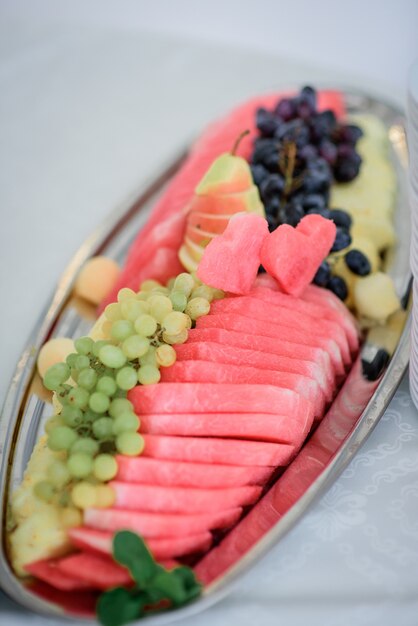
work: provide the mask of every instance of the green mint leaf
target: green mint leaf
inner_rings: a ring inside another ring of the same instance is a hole
[[[127,568],[130,572],[132,577],[140,588],[144,588],[159,573],[162,568],[156,564],[153,557],[142,539],[136,534],[129,531],[122,531],[115,534],[113,541],[113,556],[116,561]]]
[[[136,619],[142,615],[146,599],[141,596],[141,594],[136,594],[122,587],[117,587],[102,594],[99,598],[96,609],[98,620],[104,626],[120,626]]]
[[[201,585],[198,581],[193,571],[190,567],[184,566],[178,566],[171,571],[172,574],[182,581],[184,586],[185,590],[191,590],[196,588],[200,590],[201,589]]]
[[[187,599],[187,594],[182,580],[168,571],[165,571],[155,576],[152,582],[152,588],[157,589],[164,593],[166,597],[172,601],[176,605],[184,603]]]

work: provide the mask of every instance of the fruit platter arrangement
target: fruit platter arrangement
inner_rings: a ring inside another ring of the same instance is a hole
[[[153,182],[136,202],[114,216],[80,251],[61,282],[17,367],[0,423],[1,534],[0,585],[24,606],[48,614],[97,619],[106,626],[116,626],[140,619],[163,621],[200,610],[226,593],[230,583],[285,534],[320,493],[335,480],[377,422],[397,387],[408,361],[409,264],[408,213],[405,198],[405,140],[402,115],[391,106],[359,93],[307,88],[255,97],[209,126],[186,153]]]

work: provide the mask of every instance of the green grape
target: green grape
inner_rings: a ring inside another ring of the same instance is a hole
[[[48,419],[45,424],[45,432],[48,434],[54,429],[59,426],[63,426],[64,425],[64,421],[61,416],[61,415],[57,416],[53,416]]]
[[[138,433],[124,432],[117,436],[116,441],[116,447],[119,452],[124,455],[131,456],[137,456],[143,451],[145,443],[143,437]]]
[[[174,364],[176,360],[176,351],[171,345],[163,344],[157,348],[156,352],[156,356],[157,364],[163,367],[168,367]]]
[[[156,347],[152,346],[151,345],[147,353],[142,357],[139,360],[141,366],[146,364],[153,365],[155,366],[157,362],[156,361]]]
[[[160,286],[158,287],[154,287],[151,291],[152,294],[156,295],[160,294],[166,296],[170,295],[169,294],[169,290],[164,286]]]
[[[187,297],[183,292],[179,291],[172,291],[169,297],[172,303],[174,311],[178,311],[182,312],[185,310],[187,303]]]
[[[79,508],[84,509],[96,506],[96,487],[89,482],[83,481],[75,485],[72,490],[71,495],[72,500],[75,506]]]
[[[152,365],[142,365],[138,370],[137,376],[139,383],[145,385],[158,383],[161,377],[160,372],[158,368]]]
[[[117,299],[119,303],[131,299],[136,299],[136,294],[132,289],[126,288],[122,288],[118,293]]]
[[[93,348],[93,353],[95,357],[99,358],[99,354],[101,349],[106,346],[110,346],[110,342],[106,340],[99,340],[95,342]]]
[[[209,313],[210,309],[210,302],[206,299],[202,297],[191,298],[188,303],[185,312],[189,315],[192,320],[195,320],[200,317]]]
[[[135,320],[134,327],[136,332],[140,335],[147,337],[152,336],[156,332],[157,328],[157,322],[155,318],[148,314],[142,314]]]
[[[119,417],[117,416],[126,412],[133,412],[133,405],[130,401],[125,398],[116,398],[112,400],[109,409],[109,414],[114,418]]]
[[[100,414],[96,413],[89,409],[86,409],[84,413],[84,420],[83,420],[86,424],[90,424],[92,423],[101,416]]]
[[[94,439],[90,437],[80,437],[71,447],[71,453],[83,453],[93,457],[99,452],[99,443]]]
[[[71,475],[75,478],[84,478],[88,476],[91,472],[93,468],[93,463],[92,458],[88,455],[82,452],[78,452],[74,453],[71,453],[67,461],[67,467]]]
[[[87,355],[79,355],[75,360],[74,368],[79,372],[82,370],[90,367],[90,361]]]
[[[101,414],[105,413],[109,407],[110,401],[108,396],[101,392],[95,391],[97,392],[92,393],[89,399],[89,407],[93,412]]]
[[[140,420],[137,415],[132,412],[127,412],[119,414],[115,419],[113,423],[113,434],[118,435],[123,432],[136,432],[139,428],[140,424]]]
[[[209,302],[210,303],[213,299],[213,292],[212,288],[206,285],[199,285],[192,290],[191,297],[193,299],[199,297],[203,298]]]
[[[77,434],[73,430],[67,426],[58,426],[50,431],[47,442],[48,446],[51,450],[56,451],[69,450],[77,438]]]
[[[107,396],[112,397],[116,393],[117,389],[116,381],[113,377],[108,375],[104,375],[99,379],[97,383],[96,390],[106,395]]]
[[[118,469],[118,465],[116,460],[113,455],[107,454],[100,454],[94,459],[93,466],[93,474],[99,481],[106,482],[112,479],[116,476]]]
[[[116,379],[117,385],[122,389],[126,391],[132,389],[136,385],[137,381],[137,372],[133,367],[129,366],[125,366],[117,372]]]
[[[212,290],[212,296],[213,300],[222,299],[225,297],[225,292],[219,289],[215,288],[211,288]]]
[[[123,319],[134,322],[138,316],[142,313],[142,309],[141,304],[137,299],[132,299],[121,302],[123,303],[119,304]]]
[[[77,384],[88,391],[91,391],[95,386],[97,382],[97,375],[94,370],[90,368],[86,368],[79,373],[77,380]]]
[[[126,358],[122,351],[119,347],[111,345],[104,345],[100,350],[98,355],[100,360],[105,366],[110,367],[116,369],[123,367],[126,362]]]
[[[64,406],[61,412],[61,415],[66,426],[73,428],[77,427],[82,422],[83,418],[83,412],[79,409],[75,407],[67,405],[68,406]]]
[[[162,337],[164,342],[171,345],[186,343],[188,336],[188,331],[189,330],[185,329],[179,333],[175,335],[171,335],[165,332],[164,332]]]
[[[133,335],[124,340],[121,348],[128,360],[133,360],[138,358],[144,355],[148,350],[150,346],[150,341],[146,337],[139,335]]]
[[[34,487],[34,492],[37,498],[49,503],[53,501],[55,494],[54,486],[48,481],[41,481],[36,483]]]
[[[94,342],[90,337],[86,336],[76,339],[74,343],[75,347],[75,348],[79,355],[87,355],[92,352]]]
[[[111,330],[111,337],[117,341],[122,341],[134,333],[134,328],[132,323],[128,320],[118,320],[113,322]]]
[[[57,363],[48,368],[45,374],[43,382],[44,386],[48,389],[54,391],[63,383],[70,377],[70,369],[66,363]]]
[[[190,274],[186,273],[180,273],[176,278],[174,282],[173,291],[179,291],[183,293],[188,297],[195,286],[195,282],[193,278]]]
[[[108,305],[107,305],[104,311],[104,316],[105,314],[106,319],[112,322],[116,321],[122,318],[122,314],[121,307],[119,303],[112,303]]]
[[[93,422],[92,427],[93,432],[96,438],[100,440],[107,440],[112,438],[113,432],[113,422],[112,418],[106,417],[101,417]]]
[[[165,332],[169,335],[176,335],[183,331],[183,330],[187,328],[188,323],[187,314],[175,311],[170,313],[164,318],[162,326]]]
[[[64,462],[57,460],[52,463],[48,468],[48,477],[51,483],[56,487],[61,488],[69,482],[71,478],[70,473],[67,466]]]
[[[160,324],[166,316],[172,311],[173,307],[171,300],[166,296],[156,294],[158,295],[153,295],[149,298],[150,308],[150,315],[155,318]]]
[[[75,361],[79,355],[76,353],[72,353],[68,355],[66,359],[66,362],[70,369],[74,368],[75,366]]]
[[[175,277],[172,277],[167,281],[166,286],[169,291],[172,291],[174,289]]]
[[[149,292],[153,289],[157,287],[161,287],[161,285],[158,281],[151,279],[149,279],[142,282],[140,287],[140,291],[144,291]]]
[[[85,408],[88,404],[89,398],[89,394],[87,390],[81,387],[75,387],[68,393],[67,400],[70,405],[81,409]]]

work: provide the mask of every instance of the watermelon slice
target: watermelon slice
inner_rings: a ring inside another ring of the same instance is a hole
[[[89,590],[79,590],[75,593],[72,591],[63,591],[44,582],[39,579],[35,579],[28,584],[28,590],[33,594],[48,602],[60,607],[68,615],[94,620],[95,616],[95,609],[97,604],[98,596],[97,591]]]
[[[186,536],[205,532],[211,529],[221,529],[229,527],[236,523],[242,512],[242,508],[236,507],[222,511],[203,514],[180,514],[137,512],[129,510],[120,510],[112,508],[106,509],[86,509],[84,520],[86,526],[100,530],[114,532],[125,529],[134,531],[141,535],[147,540],[151,538]]]
[[[64,572],[58,567],[59,561],[58,559],[46,559],[33,562],[25,565],[25,570],[32,575],[39,579],[60,590],[67,591],[77,591],[85,589],[91,589],[95,586],[77,576],[76,577]]]
[[[116,300],[118,290],[122,287],[140,283],[144,279],[178,273],[179,261],[166,252],[159,267],[152,265],[153,275],[146,275],[148,263],[156,249],[154,236],[164,227],[166,233],[159,245],[168,250],[178,250],[182,243],[186,220],[186,216],[183,211],[193,196],[196,186],[215,158],[220,154],[231,149],[236,139],[243,130],[250,129],[250,134],[242,140],[237,150],[237,154],[247,159],[250,157],[254,138],[256,134],[255,119],[255,112],[259,107],[272,108],[284,94],[276,93],[257,97],[238,106],[219,121],[211,124],[195,144],[189,157],[164,194],[155,207],[151,216],[146,225],[139,233],[130,249],[126,265],[115,287],[102,304],[101,310],[110,302]],[[335,91],[320,91],[318,95],[318,110],[331,108],[338,117],[344,115],[345,108],[342,93]],[[173,217],[175,226],[170,231],[171,219]]]
[[[260,320],[234,313],[219,315],[212,315],[203,316],[196,321],[196,328],[200,329],[209,328],[215,328],[230,329],[247,333],[251,331],[260,335],[274,338],[277,343],[282,340],[296,344],[321,350],[329,354],[336,375],[342,376],[345,374],[345,370],[340,351],[335,341],[331,338],[318,337],[313,331],[309,332],[305,329],[303,330],[287,327],[282,327],[274,323]]]
[[[211,303],[211,314],[222,314],[226,312],[236,313],[263,321],[269,322],[274,321],[276,325],[292,328],[296,327],[302,330],[306,329],[310,334],[313,330],[320,337],[326,339],[330,337],[335,340],[340,349],[344,363],[348,364],[351,363],[351,356],[346,335],[342,328],[335,322],[326,319],[320,318],[315,319],[303,310],[296,310],[271,303],[267,306],[264,301],[260,301],[260,299],[247,296],[248,297],[226,298]]]
[[[295,446],[288,444],[248,441],[244,440],[228,439],[166,436],[144,434],[145,448],[142,454],[148,457],[175,460],[229,465],[266,466],[274,467],[287,465],[296,451]]]
[[[295,229],[286,223],[281,225],[266,238],[261,249],[261,262],[267,272],[273,276],[278,282],[283,291],[292,295],[299,296],[312,281],[320,264],[328,254],[335,239],[336,227],[332,221],[317,215],[308,215],[303,218]]]
[[[105,590],[117,586],[131,586],[133,581],[127,569],[119,565],[112,559],[102,555],[98,555],[87,552],[81,552],[62,558],[56,562],[56,567],[59,572],[71,577],[76,578],[86,584],[91,586],[96,589]]]
[[[209,549],[212,541],[212,536],[209,530],[198,534],[190,535],[184,537],[168,538],[152,538],[147,540],[147,545],[156,560],[158,560],[165,568],[173,564],[166,560],[196,552],[205,551]],[[77,527],[69,530],[69,534],[72,544],[79,549],[107,555],[112,555],[112,545],[114,533],[106,531],[100,531],[84,527]]]
[[[224,232],[209,243],[199,264],[197,275],[201,281],[213,287],[238,294],[244,294],[250,291],[254,283],[260,263],[260,250],[263,243],[268,234],[268,228],[267,221],[259,215],[248,213],[242,213],[232,218]]]
[[[234,413],[247,412],[280,415],[290,415],[297,412],[301,409],[309,411],[309,403],[291,390],[279,388],[269,385],[264,385],[261,393],[260,385],[255,385],[200,383],[157,383],[159,384],[137,386],[128,392],[128,399],[133,403],[135,411],[138,415],[158,413],[199,413],[203,412]],[[219,344],[213,344],[219,349]]]
[[[118,472],[116,479],[124,482],[170,486],[196,487],[209,488],[235,487],[251,484],[263,484],[271,474],[271,468],[267,467],[245,466],[239,466],[173,461],[143,457],[129,457],[121,455],[117,457],[118,463]]]
[[[297,359],[311,361],[318,364],[324,372],[327,382],[327,386],[332,390],[335,383],[335,374],[332,368],[331,361],[328,353],[321,349],[293,343],[282,339],[276,340],[272,337],[256,334],[250,334],[230,329],[218,328],[196,328],[189,331],[188,343],[203,342],[209,341],[209,342],[250,349],[279,355]],[[168,370],[165,370],[164,375]]]
[[[252,504],[258,499],[262,488],[258,486],[248,486],[212,489],[202,489],[198,488],[132,484],[112,480],[111,485],[116,495],[115,508],[120,509],[152,512],[159,513],[209,513],[213,511],[223,511],[231,508],[244,506]]]
[[[253,384],[268,384],[293,390],[311,402],[314,407],[314,414],[318,417],[323,415],[326,402],[325,394],[315,380],[302,375],[286,372],[276,372],[271,370],[248,366],[213,362],[202,360],[191,360],[189,361],[178,361],[173,365],[162,370],[161,381],[166,382],[205,382]],[[168,432],[163,434],[188,434],[183,432]],[[142,419],[141,424],[141,430],[147,427]],[[213,432],[208,432],[208,435],[220,434]],[[258,437],[253,438],[262,439],[261,431]]]
[[[259,368],[263,370],[271,370],[278,374],[282,372],[297,374],[315,380],[326,395],[329,400],[333,390],[329,388],[324,374],[319,366],[311,361],[307,361],[249,349],[214,343],[207,341],[202,343],[194,342],[176,346],[177,359],[181,361],[188,360],[196,360],[211,361],[215,363],[236,364]],[[271,409],[278,414],[284,411],[284,407],[277,403],[271,405]],[[258,390],[258,394],[264,394],[264,388]],[[309,406],[304,406],[304,410],[309,412]]]
[[[265,414],[248,413],[230,414],[225,413],[175,414],[145,415],[141,417],[141,432],[157,435],[174,435],[203,437],[207,436],[287,443],[298,445],[306,437],[312,423],[309,412],[301,407],[300,411],[289,416]]]

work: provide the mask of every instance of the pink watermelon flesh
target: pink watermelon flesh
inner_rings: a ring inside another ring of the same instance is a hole
[[[213,287],[238,294],[244,294],[250,291],[255,281],[260,263],[260,250],[264,240],[268,235],[268,228],[267,221],[262,217],[255,214],[248,213],[237,215],[229,221],[228,226],[222,234],[212,240],[206,248],[197,270],[197,275],[201,281]]]
[[[292,389],[311,402],[314,408],[314,413],[316,417],[322,416],[326,402],[325,395],[316,380],[297,374],[286,372],[275,372],[271,370],[241,365],[218,363],[202,360],[192,360],[188,361],[178,361],[170,367],[161,369],[161,381],[166,382],[201,382],[267,384]],[[160,434],[188,434],[186,433],[167,433]],[[209,431],[208,435],[218,434]],[[141,422],[141,431],[145,423]],[[262,432],[258,438],[262,438]]]
[[[189,204],[188,209],[191,213],[209,213],[213,215],[222,214],[227,214],[232,215],[241,212],[245,212],[247,209],[247,205],[246,201],[249,188],[253,185],[253,181],[251,179],[248,186],[241,192],[234,192],[226,194],[195,195]]]
[[[147,545],[155,559],[159,560],[161,564],[166,567],[170,564],[161,560],[171,559],[195,552],[208,550],[212,541],[212,536],[209,530],[198,534],[175,538],[156,538],[147,540]],[[77,527],[69,530],[69,534],[72,544],[76,547],[80,549],[108,555],[112,555],[112,545],[114,533],[106,531],[99,531],[84,527]]]
[[[139,385],[128,392],[128,399],[133,403],[135,412],[139,415],[158,413],[198,413],[205,412],[228,413],[238,413],[242,412],[263,413],[278,415],[290,415],[297,412],[302,408],[308,412],[312,412],[312,408],[307,401],[291,390],[264,385],[261,393],[260,385],[254,385],[202,383],[160,383],[153,385]],[[223,347],[214,344],[217,351]]]
[[[211,124],[196,143],[186,161],[154,208],[151,217],[138,234],[130,249],[126,265],[117,283],[101,306],[101,311],[108,303],[116,300],[117,293],[120,288],[138,283],[147,278],[162,276],[164,281],[166,274],[172,275],[176,274],[179,261],[166,252],[158,268],[152,262],[152,254],[156,251],[155,236],[163,226],[172,226],[170,219],[173,216],[175,226],[164,235],[159,245],[167,250],[177,250],[181,247],[186,220],[184,209],[193,196],[195,188],[215,158],[224,152],[230,150],[236,139],[243,130],[250,129],[250,134],[241,141],[236,154],[248,159],[251,153],[253,141],[257,133],[255,125],[255,111],[259,107],[273,108],[282,94],[277,93],[259,96],[238,106],[220,120]],[[323,91],[318,93],[318,110],[332,108],[338,117],[344,115],[345,110],[343,96],[338,91]],[[153,272],[154,276],[146,275],[148,266]]]
[[[319,366],[311,361],[306,361],[264,352],[206,341],[201,343],[196,342],[183,344],[176,346],[177,359],[181,361],[188,360],[196,360],[211,361],[215,363],[236,364],[270,370],[279,373],[283,372],[298,374],[317,381],[323,391],[329,399],[332,392],[328,387],[324,373]],[[278,414],[280,411],[280,404],[276,403],[272,408],[276,408]],[[259,390],[260,395],[264,393],[264,388]],[[307,406],[304,410],[310,410]]]
[[[241,508],[237,507],[228,509],[223,511],[203,514],[180,514],[136,512],[129,510],[120,510],[112,508],[104,509],[86,509],[84,519],[86,526],[100,530],[114,532],[125,529],[135,531],[146,539],[162,537],[180,537],[201,533],[213,529],[221,529],[229,527],[236,523],[242,512]]]
[[[33,562],[29,564],[25,565],[25,570],[32,575],[39,579],[60,590],[67,591],[72,591],[86,589],[90,589],[95,586],[75,576],[62,572],[58,566],[59,560],[57,559],[47,559]]]
[[[175,460],[218,464],[233,465],[259,466],[263,467],[268,466],[274,467],[287,465],[295,452],[295,445],[285,444],[229,439],[164,436],[144,434],[145,446],[143,455],[148,457]]]
[[[203,316],[196,321],[196,328],[200,329],[209,328],[222,328],[228,330],[230,329],[247,333],[251,331],[260,335],[274,338],[277,342],[282,340],[310,348],[320,349],[329,354],[336,375],[341,376],[345,375],[345,369],[339,348],[333,339],[320,337],[312,331],[298,329],[287,327],[283,327],[271,322],[263,321],[235,313],[229,313],[221,315],[212,315]]]
[[[217,489],[205,489],[185,487],[168,487],[153,485],[143,485],[111,481],[111,485],[116,494],[115,509],[146,511],[161,513],[209,513],[213,511],[221,511],[236,507],[244,506],[252,504],[258,499],[262,488],[258,486],[247,486]]]
[[[272,321],[278,325],[290,328],[296,327],[309,333],[314,331],[317,335],[326,339],[330,337],[335,340],[340,349],[343,360],[348,365],[351,361],[350,350],[348,344],[347,338],[342,328],[335,322],[321,318],[314,318],[302,310],[295,310],[275,304],[270,303],[266,306],[265,302],[256,297],[246,297],[226,298],[216,301],[211,304],[211,314],[236,313],[246,316],[250,316],[255,319],[268,322]]]
[[[300,299],[287,294],[262,287],[256,287],[250,292],[249,296],[254,297],[262,301],[288,308],[293,311],[303,312],[313,318],[315,324],[318,319],[323,319],[331,321],[337,324],[343,328],[347,338],[351,352],[356,354],[359,344],[359,340],[358,331],[355,325],[346,317],[333,307],[327,305],[323,302],[317,302],[306,299],[304,293]],[[304,292],[309,292],[309,286]]]
[[[130,586],[134,583],[127,569],[119,565],[112,559],[102,555],[98,555],[87,552],[81,552],[63,558],[55,562],[59,572],[81,581],[86,584],[90,585],[96,589],[105,590],[117,586]]]
[[[76,594],[72,591],[65,591],[57,588],[38,579],[36,579],[27,586],[30,593],[58,606],[65,611],[67,615],[73,617],[75,616],[94,620],[96,615],[95,609],[97,604],[98,595],[97,591],[91,590],[78,590]]]
[[[285,416],[279,415],[247,413],[231,414],[222,413],[162,414],[141,416],[141,432],[156,435],[171,435],[204,437],[208,436],[288,443],[298,445],[306,436],[312,423],[307,412],[301,408],[300,412]]]
[[[118,463],[118,472],[116,479],[124,482],[170,486],[196,487],[209,488],[236,487],[251,484],[259,485],[264,483],[271,474],[271,468],[267,467],[245,466],[239,466],[173,461],[143,457],[129,457],[121,455],[117,457]]]
[[[327,389],[333,390],[335,383],[335,374],[331,364],[331,361],[328,353],[321,349],[293,343],[282,339],[278,340],[274,338],[259,334],[250,334],[230,329],[218,328],[196,328],[189,331],[188,343],[203,342],[209,341],[209,342],[250,349],[313,362],[318,364],[326,377],[327,385]],[[168,374],[171,368],[162,370],[162,377]],[[242,319],[247,323],[246,319]]]
[[[267,272],[273,276],[278,282],[283,291],[292,295],[299,296],[312,281],[319,266],[329,252],[335,239],[336,227],[333,222],[318,215],[308,215],[302,219],[296,228],[286,224],[281,225],[266,238],[261,249],[261,262]]]

